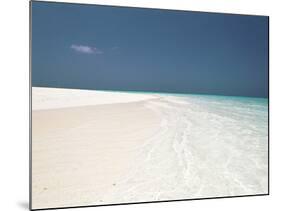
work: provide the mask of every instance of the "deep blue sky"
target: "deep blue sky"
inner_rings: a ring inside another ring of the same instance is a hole
[[[203,94],[231,95],[263,97],[268,97],[268,18],[260,16],[247,16],[163,10],[86,5],[55,3],[32,2],[32,86],[73,88],[88,89],[152,91]]]

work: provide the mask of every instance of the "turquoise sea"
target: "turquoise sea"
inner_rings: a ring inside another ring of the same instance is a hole
[[[150,100],[144,104],[149,109],[153,110],[161,119],[161,125],[159,131],[147,140],[139,152],[139,156],[135,163],[140,165],[135,165],[128,176],[116,191],[116,197],[121,191],[126,198],[121,197],[119,201],[126,200],[130,201],[147,200],[163,200],[228,196],[263,194],[267,193],[268,187],[268,99],[262,98],[227,96],[160,93],[146,93],[160,96],[155,100]],[[132,92],[144,94],[147,92]]]

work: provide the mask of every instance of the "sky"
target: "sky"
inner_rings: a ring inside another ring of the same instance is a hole
[[[71,4],[39,2],[32,2],[32,86],[69,88],[97,90],[170,92],[175,93],[206,94],[243,96],[254,97],[268,97],[268,17],[262,16],[251,16],[166,10]]]

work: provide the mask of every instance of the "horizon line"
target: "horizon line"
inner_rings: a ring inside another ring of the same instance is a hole
[[[269,100],[269,93],[267,97],[250,96],[238,95],[230,95],[216,94],[198,93],[177,92],[173,92],[155,91],[150,91],[132,90],[120,90],[102,89],[98,89],[80,88],[60,87],[51,86],[53,87],[44,86],[35,86],[31,85],[31,88],[35,87],[42,88],[49,88],[68,89],[82,90],[91,91],[95,91],[114,92],[133,92],[159,94],[170,94],[189,95],[209,95],[223,97],[239,97],[252,98],[256,98],[265,99]]]

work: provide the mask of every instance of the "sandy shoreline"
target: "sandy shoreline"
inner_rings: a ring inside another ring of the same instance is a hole
[[[128,168],[132,165],[131,161],[135,159],[135,151],[143,145],[145,140],[157,132],[160,119],[157,115],[143,106],[143,102],[135,103],[132,103],[97,106],[89,106],[70,108],[45,110],[41,111],[33,111],[33,161],[33,181],[32,185],[33,191],[33,207],[38,208],[42,207],[83,205],[103,203],[104,194],[117,185],[121,177],[128,172]]]
[[[160,96],[148,94],[140,94],[75,90],[33,88],[32,135],[32,207],[35,209],[53,207],[61,207],[150,201],[258,194],[267,193],[267,109],[266,104],[250,101],[246,104],[244,98],[241,102],[232,100],[220,101],[210,98]]]
[[[100,91],[90,90],[68,89],[58,88],[54,88],[32,87],[32,99],[33,97],[32,106],[32,110],[36,110],[53,109],[62,108],[83,106],[92,105],[100,105],[120,103],[138,102],[139,101],[158,98],[152,95],[131,93],[119,92]]]

